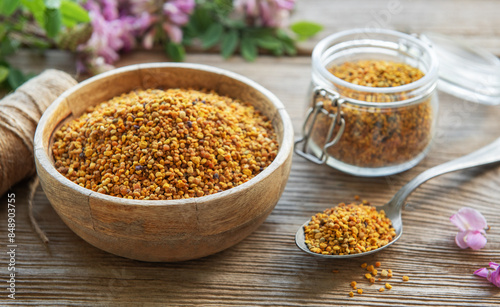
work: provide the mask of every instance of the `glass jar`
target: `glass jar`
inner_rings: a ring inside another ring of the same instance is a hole
[[[312,81],[309,91],[310,105],[302,131],[302,138],[296,141],[295,152],[305,158],[318,164],[326,164],[347,173],[360,176],[383,176],[402,172],[414,166],[424,158],[430,147],[435,131],[438,106],[438,100],[436,88],[438,77],[438,59],[429,44],[413,36],[391,30],[375,29],[354,29],[333,34],[324,39],[314,48],[312,56]],[[345,62],[356,62],[360,60],[384,60],[390,62],[407,64],[424,72],[423,77],[411,83],[392,87],[372,87],[352,84],[337,77],[328,70]]]

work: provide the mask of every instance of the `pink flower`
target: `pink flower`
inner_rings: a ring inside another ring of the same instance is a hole
[[[194,0],[173,0],[166,2],[163,6],[163,10],[164,14],[168,17],[171,23],[178,25],[182,25],[186,24],[189,20],[189,14],[193,11],[195,4]]]
[[[183,35],[181,28],[181,26],[186,24],[189,20],[189,16],[194,9],[195,5],[195,0],[171,0],[166,2],[165,2],[162,8],[164,14],[167,18],[167,20],[163,22],[162,26],[168,35],[171,40],[176,43],[181,43]]]
[[[136,40],[136,36],[139,36],[155,22],[155,18],[149,12],[142,12],[134,15],[130,10],[130,6],[128,0],[87,0],[83,6],[88,10],[93,30],[91,37],[86,43],[79,46],[78,49],[81,53],[77,67],[79,72],[89,71],[94,73],[109,70],[112,64],[120,58],[119,53],[123,51],[129,51],[135,46]]]
[[[175,43],[181,43],[183,36],[183,34],[181,28],[176,25],[170,23],[164,22],[162,25],[162,26],[164,30],[168,35],[171,41]]]
[[[287,26],[290,13],[293,9],[295,4],[295,0],[233,0],[233,6],[236,13],[244,14],[245,18],[250,25],[264,26],[269,27],[285,27]]]
[[[152,48],[154,44],[154,40],[156,35],[156,29],[154,28],[152,29],[144,35],[143,40],[143,47],[146,49],[150,49]]]
[[[116,0],[101,0],[102,8],[102,13],[103,17],[107,20],[111,20],[118,19],[119,16],[118,11],[118,4]]]
[[[482,214],[478,211],[469,207],[465,207],[461,209],[455,214],[450,217],[450,221],[460,230],[456,236],[455,241],[458,246],[463,249],[469,247],[475,250],[478,250],[484,247],[487,241],[485,236],[485,231],[484,229],[488,227],[486,220]]]
[[[500,265],[496,263],[490,261],[489,265],[492,270],[493,268],[493,271],[491,271],[486,268],[482,268],[478,270],[475,271],[474,274],[484,278],[488,278],[486,279],[495,285],[495,286],[500,287]]]
[[[107,63],[112,63],[120,57],[117,52],[123,45],[123,43],[119,37],[119,33],[121,30],[117,28],[117,24],[106,21],[102,15],[94,11],[90,11],[89,16],[90,16],[93,29],[92,35],[86,44],[82,48],[104,58]]]
[[[93,29],[92,35],[88,41],[84,46],[80,46],[80,49],[95,55],[95,57],[102,57],[108,65],[119,59],[119,51],[123,49],[127,50],[132,48],[135,42],[131,21],[125,18],[120,20],[118,12],[119,9],[117,1],[111,0],[98,1],[90,0],[83,6],[90,11],[89,12]]]
[[[161,20],[160,26],[166,33],[169,39],[176,43],[181,43],[183,37],[183,33],[181,27],[187,23],[196,5],[195,0],[169,0],[165,1],[145,0],[128,0],[130,3],[130,10],[134,16],[143,16],[145,13],[149,18],[142,17],[142,24],[148,26],[141,26],[142,31],[136,32],[136,36],[142,37],[143,46],[148,49],[152,47],[156,37],[158,27],[152,25]]]

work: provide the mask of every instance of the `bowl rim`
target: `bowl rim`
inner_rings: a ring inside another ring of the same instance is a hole
[[[283,104],[277,96],[258,83],[242,75],[220,68],[204,64],[186,63],[160,62],[156,63],[134,64],[111,70],[97,75],[85,80],[66,90],[51,104],[43,114],[37,126],[34,139],[34,155],[39,164],[36,168],[41,167],[59,183],[76,192],[97,200],[131,206],[173,206],[191,204],[200,204],[220,200],[233,194],[241,193],[251,188],[253,184],[269,176],[283,165],[293,152],[293,126],[290,118]],[[43,147],[43,132],[48,122],[50,114],[57,110],[67,97],[73,94],[89,84],[105,79],[116,74],[132,71],[138,71],[159,68],[178,68],[198,70],[231,78],[247,85],[263,94],[276,108],[275,117],[279,115],[283,128],[282,143],[274,160],[264,170],[248,181],[235,187],[214,194],[191,198],[167,200],[144,200],[121,198],[100,193],[80,186],[67,178],[57,171],[47,153],[49,149]]]

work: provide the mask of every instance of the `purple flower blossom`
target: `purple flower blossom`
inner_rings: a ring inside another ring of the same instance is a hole
[[[166,22],[165,21],[162,25],[162,26],[164,30],[168,35],[171,40],[175,43],[179,43],[182,41],[183,35],[181,28],[179,26]]]
[[[83,48],[92,52],[99,56],[103,57],[107,63],[112,63],[119,58],[117,52],[123,45],[120,35],[121,30],[118,24],[105,20],[103,16],[97,11],[90,10],[89,14],[91,19],[91,23],[93,28],[93,32],[89,40]],[[91,4],[91,1],[87,2]]]
[[[154,18],[146,12],[142,12],[136,16],[128,12],[129,5],[127,0],[89,0],[82,5],[88,10],[91,21],[93,32],[89,40],[83,45],[79,46],[79,50],[84,54],[81,58],[85,65],[78,64],[78,70],[81,71],[84,66],[94,73],[113,68],[111,64],[118,60],[120,51],[127,51],[133,48],[136,42],[135,36],[140,34],[154,22]]]
[[[116,0],[102,0],[100,4],[94,0],[90,0],[85,3],[84,7],[89,11],[89,15],[91,19],[91,24],[93,28],[93,32],[88,42],[79,48],[87,52],[95,55],[95,57],[102,57],[107,64],[111,64],[119,58],[118,51],[124,48],[132,48],[134,41],[129,24],[125,21],[118,18],[118,9]]]
[[[144,35],[142,43],[143,43],[143,47],[147,49],[151,49],[152,48],[154,44],[154,40],[156,35],[156,30],[157,29],[153,28]]]
[[[171,0],[164,3],[162,10],[167,19],[162,25],[163,28],[167,33],[169,37],[173,42],[178,43],[182,42],[182,31],[180,27],[185,24],[189,21],[189,16],[192,12],[195,6],[195,0]]]
[[[460,229],[455,239],[456,243],[460,248],[464,249],[469,247],[475,250],[478,250],[484,247],[486,243],[485,233],[484,229],[488,227],[486,220],[482,214],[478,211],[472,208],[466,207],[461,209],[455,214],[450,217],[450,221]]]
[[[186,24],[189,20],[189,15],[194,8],[195,4],[194,0],[170,0],[172,1],[165,2],[163,6],[163,11],[168,18],[171,24],[182,25]]]
[[[500,265],[496,263],[490,261],[489,265],[492,270],[493,268],[493,271],[488,270],[488,268],[482,268],[474,272],[474,274],[487,279],[489,281],[496,286],[500,288]]]
[[[295,4],[295,0],[233,0],[233,6],[236,13],[243,14],[248,23],[258,26],[275,27],[287,27],[290,13],[293,9]]]
[[[102,16],[107,20],[114,20],[119,18],[118,9],[118,5],[117,0],[101,0],[102,12]]]
[[[130,0],[130,10],[134,15],[138,16],[145,13],[150,16],[149,24],[147,27],[143,27],[144,31],[138,35],[143,36],[143,46],[148,49],[152,47],[157,33],[157,29],[149,26],[160,20],[162,20],[161,28],[166,32],[170,40],[176,43],[181,43],[183,36],[181,26],[185,25],[189,20],[190,15],[193,11],[195,6],[195,0],[175,0],[161,1],[162,5],[158,8],[158,2],[153,0]]]
[[[78,71],[89,70],[94,73],[112,68],[112,64],[118,60],[121,52],[131,50],[139,40],[146,49],[151,49],[156,41],[168,40],[175,43],[180,44],[183,39],[182,27],[188,23],[196,5],[195,0],[77,0],[88,10],[93,30],[91,37],[85,44],[79,46],[80,56],[78,67]],[[295,5],[295,0],[233,0],[233,11],[231,16],[243,19],[250,26],[279,28],[287,26],[289,16]]]
[[[82,5],[89,11],[93,33],[85,45],[79,46],[79,51],[84,53],[78,66],[80,72],[83,67],[93,72],[99,72],[103,70],[112,68],[111,64],[119,59],[119,52],[131,50],[135,45],[137,37],[141,37],[144,48],[152,48],[157,34],[157,28],[153,26],[158,20],[162,20],[161,26],[167,34],[171,41],[179,44],[182,40],[182,32],[181,27],[189,21],[189,17],[195,6],[195,0],[170,0],[166,1],[146,0],[89,0]]]

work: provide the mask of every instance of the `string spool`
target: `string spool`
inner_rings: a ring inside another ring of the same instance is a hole
[[[0,195],[3,195],[9,188],[22,180],[35,174],[35,168],[33,146],[33,140],[37,124],[43,113],[54,100],[66,90],[78,83],[68,74],[59,70],[49,69],[38,76],[30,80],[17,89],[16,91],[0,100]]]

